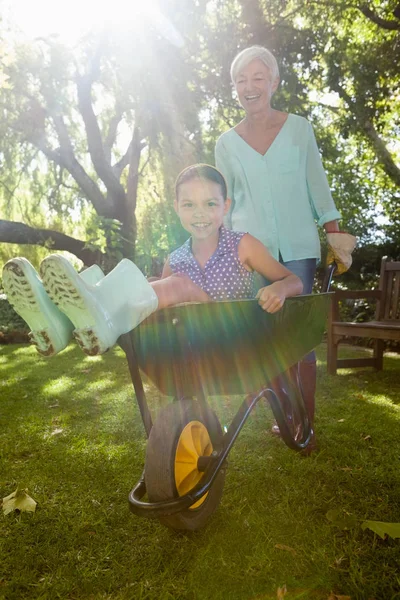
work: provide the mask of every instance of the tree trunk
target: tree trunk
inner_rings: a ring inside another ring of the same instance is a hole
[[[105,258],[102,252],[86,248],[86,242],[81,240],[76,239],[62,233],[56,231],[43,229],[36,229],[19,222],[0,220],[0,242],[16,244],[38,245],[46,248],[52,251],[67,251],[78,257],[86,266],[90,266],[94,264],[102,264]]]

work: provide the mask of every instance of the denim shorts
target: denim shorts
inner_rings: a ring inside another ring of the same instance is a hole
[[[302,280],[303,286],[303,290],[302,294],[311,294],[315,276],[316,271],[317,259],[315,258],[308,258],[310,259],[294,260],[285,262],[281,260],[280,261],[283,265]]]
[[[300,278],[303,283],[303,290],[302,294],[311,294],[316,271],[317,259],[315,258],[307,258],[309,259],[294,260],[285,262],[280,258],[280,262],[289,270]],[[313,351],[303,358],[304,361],[309,362],[315,362],[316,358],[315,352]],[[266,279],[260,276],[260,277],[257,281],[257,286],[258,288],[271,284]]]

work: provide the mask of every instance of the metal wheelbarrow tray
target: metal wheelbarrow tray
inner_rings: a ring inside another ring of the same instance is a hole
[[[299,380],[281,376],[319,344],[323,336],[330,303],[330,293],[287,298],[283,309],[272,315],[264,312],[255,300],[246,300],[180,305],[156,312],[133,331],[120,337],[120,344],[125,352],[140,411],[148,438],[144,473],[129,495],[130,508],[137,515],[159,518],[166,525],[176,529],[197,529],[203,526],[217,507],[222,496],[227,456],[252,409],[261,398],[268,400],[285,442],[293,450],[301,450],[307,447],[312,434]],[[207,403],[207,395],[245,394],[244,401],[224,434],[217,417]],[[165,394],[172,396],[176,399],[162,410],[153,425],[143,387],[140,370]]]

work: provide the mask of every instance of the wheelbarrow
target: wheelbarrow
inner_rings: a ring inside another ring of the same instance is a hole
[[[312,435],[299,379],[294,386],[284,385],[278,390],[273,383],[322,341],[330,302],[330,293],[290,297],[279,312],[271,315],[262,310],[256,300],[243,300],[185,304],[167,308],[153,314],[134,330],[120,337],[119,342],[125,353],[140,412],[148,439],[143,474],[129,494],[130,509],[136,515],[156,518],[171,529],[194,530],[203,527],[219,505],[223,491],[228,455],[253,408],[262,399],[268,402],[279,427],[282,440],[295,452],[307,448]],[[207,402],[208,395],[245,395],[230,425],[223,431],[216,415]],[[153,424],[143,385],[141,371],[165,394],[174,397],[174,401],[161,410]],[[333,268],[326,275],[323,288],[329,289]]]

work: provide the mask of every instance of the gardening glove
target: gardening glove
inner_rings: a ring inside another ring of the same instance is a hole
[[[347,271],[350,267],[352,263],[352,257],[351,255],[356,245],[357,239],[356,237],[348,233],[340,231],[338,232],[327,233],[328,252],[327,257],[327,265],[331,264],[335,261],[337,268],[337,274],[341,274]]]

